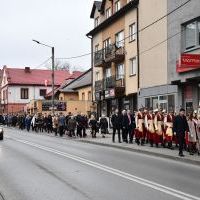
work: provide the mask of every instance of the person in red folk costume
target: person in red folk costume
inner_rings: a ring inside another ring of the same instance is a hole
[[[155,131],[156,132],[154,140],[157,148],[158,148],[159,144],[163,144],[163,140],[164,128],[164,115],[162,114],[162,110],[155,110],[155,117],[154,121]]]
[[[136,124],[135,136],[136,140],[135,140],[138,145],[140,144],[143,145],[144,143],[143,144],[144,140],[143,142],[144,128],[144,116],[142,110],[143,112],[143,109],[139,109],[139,110],[136,114],[136,120],[135,118]]]
[[[165,116],[164,122],[165,130],[164,129],[165,133],[164,132],[165,136],[164,145],[165,147],[166,143],[168,144],[168,148],[173,150],[172,141],[173,143],[173,123],[175,116],[174,117],[174,113],[175,112],[171,111]]]
[[[146,143],[144,142],[149,143],[149,137],[147,127],[145,121],[145,119],[149,112],[147,108],[145,108],[143,114],[144,123],[144,127],[142,139],[142,144]]]
[[[149,112],[145,117],[145,126],[147,130],[147,138],[151,146],[152,148],[153,146],[155,136],[155,132],[154,121],[155,115],[153,114],[153,110],[151,109],[150,108]]]
[[[197,117],[195,111],[194,113],[189,115],[188,121],[189,131],[186,135],[186,139],[188,147],[188,148],[190,155],[193,155],[194,154],[196,150],[197,136]]]

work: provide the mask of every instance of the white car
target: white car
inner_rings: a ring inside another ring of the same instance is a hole
[[[3,140],[4,134],[3,128],[1,126],[0,128],[0,140]]]

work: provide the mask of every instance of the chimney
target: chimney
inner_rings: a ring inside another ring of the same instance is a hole
[[[30,72],[30,67],[25,67],[25,73],[30,73],[31,71]]]

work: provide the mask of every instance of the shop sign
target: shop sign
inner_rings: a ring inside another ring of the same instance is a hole
[[[178,73],[185,72],[197,69],[200,69],[200,54],[182,54],[179,60],[176,65],[177,71]]]
[[[67,108],[66,102],[56,101],[54,103],[54,108],[52,106],[52,101],[42,101],[42,111],[50,111],[54,109],[55,112],[56,111],[66,111],[66,106]]]
[[[115,97],[115,89],[108,89],[110,90],[105,90],[105,99],[111,98]]]

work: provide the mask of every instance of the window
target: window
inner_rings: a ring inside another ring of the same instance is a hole
[[[131,76],[136,75],[137,71],[137,61],[136,57],[131,59],[130,60],[130,71],[129,75]]]
[[[96,28],[99,24],[99,17],[95,18],[95,26]]]
[[[40,89],[40,96],[44,96],[42,97],[46,96],[46,89]]]
[[[88,94],[88,99],[89,101],[93,99],[91,98],[92,96],[91,95],[91,91],[89,91]]]
[[[109,67],[110,68],[106,68],[106,78],[111,77],[111,68]]]
[[[21,99],[28,99],[29,97],[29,89],[27,88],[21,88]]]
[[[118,64],[117,67],[117,71],[116,78],[117,80],[125,78],[124,77],[124,64]]]
[[[85,93],[83,91],[82,96],[82,100],[85,100]]]
[[[98,70],[95,75],[96,75],[95,79],[96,81],[100,80],[100,74]]]
[[[175,95],[173,94],[169,94],[171,95],[157,96],[145,98],[145,107],[150,108],[156,109],[159,108],[165,109],[167,112],[172,111],[176,110],[175,109]]]
[[[105,54],[110,53],[111,49],[111,39],[110,38],[106,39],[103,43],[103,47],[105,51]]]
[[[185,25],[184,26],[185,35],[184,33],[185,40],[185,45],[184,49],[187,50],[191,50],[189,49],[195,48],[200,46],[200,19],[195,21],[194,21]]]
[[[129,42],[131,42],[135,40],[136,38],[136,24],[134,23],[130,25],[129,28]]]
[[[98,52],[99,48],[99,44],[95,45],[95,52]]]
[[[108,19],[111,15],[111,8],[107,8],[109,9],[106,9],[106,19]]]
[[[121,7],[120,0],[117,0],[115,3],[115,12],[119,11]]]
[[[116,46],[119,48],[124,46],[124,31],[122,31],[116,34]]]

